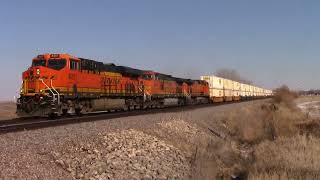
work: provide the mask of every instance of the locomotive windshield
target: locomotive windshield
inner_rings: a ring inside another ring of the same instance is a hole
[[[64,59],[49,59],[48,64],[48,68],[55,69],[55,70],[59,70],[63,69],[66,65],[66,60]]]
[[[32,64],[33,68],[35,66],[46,66],[46,60],[34,60]]]

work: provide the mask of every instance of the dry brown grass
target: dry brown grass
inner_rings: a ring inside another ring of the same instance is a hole
[[[254,145],[255,158],[255,162],[249,170],[250,172],[249,179],[259,180],[266,179],[314,179],[320,179],[320,146],[319,131],[320,129],[319,120],[309,120],[307,116],[302,111],[296,107],[294,103],[296,97],[296,94],[285,87],[280,87],[275,94],[274,101],[278,109],[272,113],[273,123],[277,137],[274,141],[265,140],[255,146]]]
[[[289,107],[284,104],[280,104],[278,107],[278,111],[277,109],[273,114],[273,125],[275,129],[276,135],[280,137],[288,137],[296,135],[299,131],[298,127],[295,125],[299,122],[305,121],[307,119],[306,115],[302,112],[301,113],[300,109]]]
[[[305,134],[309,136],[310,135],[311,135],[318,138],[320,137],[320,123],[319,119],[314,119],[306,121],[298,123],[297,124],[298,129],[299,127],[300,133],[301,134]]]
[[[271,140],[277,137],[283,136],[288,137],[295,135],[299,132],[299,130],[296,125],[297,123],[306,120],[306,115],[299,110],[294,108],[288,107],[287,105],[282,103],[277,105],[267,103],[260,106],[248,106],[244,107],[231,111],[227,119],[223,122],[227,128],[231,136],[236,140],[243,143],[256,144],[261,142],[265,140]]]
[[[318,139],[320,133],[316,133],[320,130],[320,125],[319,121],[310,121],[306,115],[299,109],[295,105],[296,93],[292,92],[285,86],[276,90],[274,100],[266,103],[261,106],[256,106],[255,104],[237,109],[231,112],[223,122],[234,142],[249,145],[252,149],[254,153],[254,159],[253,163],[249,165],[234,158],[234,162],[243,167],[245,167],[249,174],[249,179],[300,179],[320,179],[320,139]],[[229,149],[226,154],[230,154]]]
[[[262,110],[260,107],[252,106],[247,106],[235,110],[230,112],[229,116],[227,118],[224,122],[231,136],[236,140],[245,143],[258,143],[263,140],[266,139],[271,138],[271,136],[269,132],[270,130],[270,124],[271,118],[266,111]]]
[[[291,177],[290,179],[286,173],[279,174],[277,173],[259,173],[257,174],[250,174],[249,177],[250,180],[287,180],[292,179]]]
[[[274,142],[270,141],[266,141],[258,145],[255,149],[255,153],[256,161],[253,166],[254,170],[251,175],[251,179],[275,179],[272,177],[281,177],[281,179],[320,179],[320,139],[314,137],[312,136],[298,135],[290,138],[285,137],[281,137]]]

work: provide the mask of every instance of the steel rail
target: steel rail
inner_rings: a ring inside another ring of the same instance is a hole
[[[42,128],[72,124],[84,122],[91,122],[103,120],[134,116],[162,113],[177,112],[189,111],[190,110],[208,107],[220,106],[224,105],[245,102],[249,101],[232,101],[228,102],[209,104],[190,105],[184,106],[175,106],[163,108],[149,109],[140,109],[128,111],[101,112],[86,114],[79,116],[62,117],[58,117],[54,119],[45,118],[41,117],[16,118],[15,119],[7,120],[0,121],[0,134],[5,134],[5,133],[29,130]]]

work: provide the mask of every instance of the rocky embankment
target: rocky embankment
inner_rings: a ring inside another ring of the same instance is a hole
[[[112,179],[143,179],[147,180],[156,179],[188,179],[190,175],[190,164],[187,160],[184,153],[178,149],[155,137],[136,130],[132,129],[106,134],[99,134],[95,142],[87,144],[81,144],[69,147],[68,151],[56,152],[52,153],[56,163],[64,169],[72,174],[75,179],[91,179],[95,180]]]

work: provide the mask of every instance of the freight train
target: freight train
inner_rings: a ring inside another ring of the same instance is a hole
[[[249,88],[248,93],[242,94],[240,84],[239,92],[236,97],[233,93],[238,91],[233,89],[234,84],[229,86],[226,79],[219,80],[222,89],[218,93],[214,87],[215,81],[213,80],[214,76],[203,76],[201,80],[196,80],[180,78],[165,74],[149,70],[142,70],[124,66],[118,66],[112,63],[106,64],[98,61],[72,56],[68,54],[43,54],[33,58],[31,66],[22,75],[22,85],[20,93],[20,97],[17,101],[17,116],[57,116],[86,114],[91,112],[159,108],[170,106],[181,106],[191,104],[200,104],[224,101],[241,100],[241,97],[246,98],[268,96],[268,92],[261,92],[261,94],[254,94],[259,91],[252,88],[252,94],[249,86],[243,86]]]

